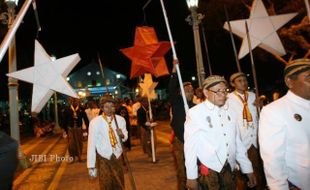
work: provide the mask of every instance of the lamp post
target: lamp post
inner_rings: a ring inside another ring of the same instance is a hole
[[[58,108],[58,101],[57,92],[54,92],[54,109],[55,123],[55,127],[53,131],[55,133],[59,133],[61,130],[59,124]],[[57,60],[56,56],[52,55],[51,58],[52,61],[56,61]]]
[[[114,91],[118,93],[117,94],[115,93],[116,96],[120,98],[122,98],[121,86],[120,82],[121,84],[121,80],[119,79],[121,79],[121,75],[120,74],[116,74],[116,90],[118,91]]]
[[[19,145],[18,152],[18,158],[23,169],[29,168],[31,164],[21,149],[20,142],[20,132],[19,127],[18,98],[18,82],[16,79],[9,77],[8,79],[9,99],[10,121],[10,125],[11,137],[17,141]],[[15,9],[18,3],[18,0],[4,0],[7,5],[7,12],[2,13],[0,16],[0,20],[2,20],[2,23],[8,25],[8,31],[10,31],[14,27],[13,25],[15,17]],[[17,69],[16,55],[16,51],[15,32],[12,38],[11,36],[11,41],[9,45],[8,56],[8,73],[15,72]],[[23,9],[24,8],[21,9],[26,10],[29,8]],[[2,57],[0,55],[1,59],[2,61]],[[26,5],[29,5],[29,1],[28,4]]]
[[[187,4],[189,9],[191,12],[191,13],[186,19],[187,22],[191,25],[192,25],[194,37],[195,49],[196,64],[197,68],[197,73],[198,83],[201,88],[202,86],[202,84],[205,78],[205,74],[203,62],[201,47],[201,44],[199,30],[199,25],[201,21],[204,17],[202,14],[198,13],[197,12],[198,4],[198,0],[187,0]]]
[[[20,136],[19,127],[18,123],[19,123],[18,102],[18,82],[16,79],[9,77],[8,79],[9,99],[10,121],[10,123],[11,137],[18,141],[19,144],[20,142]],[[19,0],[4,0],[7,5],[7,12],[2,13],[0,17],[0,20],[1,18],[3,24],[7,24],[8,25],[8,29],[10,29],[12,25],[16,15],[15,14],[15,9],[17,5],[18,1]],[[16,49],[15,36],[14,36],[9,46],[8,57],[8,72],[10,73],[16,71],[17,67],[16,60]]]
[[[58,101],[57,92],[54,92],[54,102],[55,118],[55,127],[53,131],[55,133],[60,133],[61,129],[59,125],[59,121],[58,110]]]

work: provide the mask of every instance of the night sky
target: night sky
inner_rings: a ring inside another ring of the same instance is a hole
[[[128,0],[94,1],[52,0],[37,0],[37,6],[42,30],[37,36],[35,20],[32,7],[28,11],[23,23],[18,30],[16,39],[17,45],[17,58],[18,70],[33,66],[34,39],[38,39],[48,53],[59,58],[76,53],[80,54],[81,60],[74,70],[79,69],[93,60],[97,60],[97,53],[105,66],[128,76],[130,72],[130,61],[119,50],[133,45],[135,27],[145,25],[154,27],[160,41],[169,41],[159,0],[153,0],[143,12],[142,7],[148,0]],[[206,15],[203,24],[206,30],[206,34],[213,73],[223,75],[228,79],[230,74],[234,73],[237,69],[235,65],[229,34],[222,27],[225,21],[224,8],[225,0],[201,0],[199,11]],[[196,73],[195,55],[192,28],[184,19],[190,14],[185,0],[166,0],[165,3],[173,37],[176,43],[176,48],[184,81],[189,81]],[[263,50],[256,48],[253,52],[257,70],[260,92],[267,93],[274,89],[283,89],[282,72],[284,65]],[[7,61],[6,57],[1,61],[0,78],[0,100],[7,100],[7,77],[3,74],[7,72]],[[240,2],[228,7],[229,12],[232,12],[231,19],[243,19],[249,16],[248,9]],[[20,82],[19,89],[23,93],[19,99],[31,98],[32,84]],[[241,66],[244,72],[251,74],[250,60],[247,56],[241,60]],[[169,75],[158,79],[160,88],[164,88],[169,79]],[[171,50],[166,56],[168,67],[171,68],[172,56]],[[6,26],[1,24],[1,40],[6,32]],[[235,36],[238,50],[242,41]],[[5,10],[5,6],[1,2],[0,11]],[[302,15],[291,21],[298,22]],[[204,60],[206,60],[205,50],[202,48]],[[131,80],[127,83],[131,85],[137,80]],[[24,1],[20,0],[18,8],[20,8]],[[205,70],[208,74],[207,66],[205,61]],[[250,83],[252,87],[251,76],[249,76]]]

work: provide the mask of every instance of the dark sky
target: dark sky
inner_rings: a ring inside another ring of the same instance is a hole
[[[142,7],[148,0],[75,1],[77,0],[37,0],[37,5],[42,31],[37,35],[34,15],[31,7],[17,33],[17,55],[18,69],[21,69],[33,66],[34,42],[36,37],[50,55],[54,55],[59,58],[75,53],[79,53],[82,59],[80,63],[76,66],[75,70],[87,64],[93,60],[97,60],[97,54],[99,53],[104,66],[127,75],[130,73],[130,60],[120,53],[119,49],[129,47],[133,45],[135,27],[145,25],[154,26],[160,41],[165,41],[169,40],[159,0],[153,0],[143,12]],[[212,68],[215,74],[225,75],[228,80],[229,75],[236,71],[233,53],[230,42],[229,34],[221,28],[225,20],[223,9],[225,0],[201,0],[199,4],[203,6],[200,11],[207,15],[203,23],[206,28],[206,33],[209,49]],[[194,46],[192,28],[186,23],[185,19],[189,13],[185,0],[165,0],[165,3],[173,37],[176,43],[176,49],[181,65],[181,71],[184,81],[190,80],[191,76],[196,75],[196,68]],[[259,84],[263,90],[270,88],[271,84],[280,83],[283,66],[262,50],[254,50],[254,55],[259,56],[258,61],[263,63],[258,66],[257,70],[259,77]],[[4,75],[7,71],[7,62],[6,58],[1,61],[0,78],[0,99],[3,100],[7,99],[7,79]],[[232,7],[228,7],[228,11],[234,11],[233,19],[242,19],[242,17],[248,17],[248,12],[245,6],[240,3]],[[29,98],[31,92],[23,89],[31,89],[32,84],[20,83],[20,90]],[[250,73],[251,70],[248,56],[241,61],[244,72]],[[170,77],[159,77],[160,87],[164,87]],[[166,57],[169,69],[171,67],[171,50]],[[5,26],[1,25],[1,39],[4,36]],[[238,50],[240,45],[241,40],[235,37]],[[0,7],[1,11],[5,10],[3,3]],[[18,7],[20,8],[24,1],[21,0]],[[205,51],[203,48],[203,55],[205,59]],[[205,65],[206,73],[208,73],[206,63]],[[214,2],[219,6],[213,7]],[[268,63],[271,59],[273,63]]]

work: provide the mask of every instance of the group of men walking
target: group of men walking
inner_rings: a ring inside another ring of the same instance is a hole
[[[285,190],[292,189],[309,189],[310,183],[310,77],[310,59],[299,59],[289,63],[284,70],[284,79],[288,89],[287,95],[264,107],[260,113],[257,99],[254,94],[248,90],[246,75],[240,72],[232,74],[229,81],[234,90],[228,93],[228,83],[223,76],[213,75],[207,77],[203,83],[203,93],[206,99],[194,107],[192,103],[193,89],[189,83],[184,83],[185,94],[189,105],[191,108],[186,115],[182,99],[177,100],[176,96],[180,97],[180,93],[174,95],[171,101],[173,118],[171,124],[175,134],[175,138],[173,142],[173,149],[175,154],[178,174],[178,189],[186,189],[229,190],[250,188],[257,189]],[[173,72],[170,83],[174,84],[177,79]],[[170,91],[176,90],[170,84]],[[182,150],[184,145],[184,156]]]
[[[207,77],[203,83],[202,89],[205,99],[194,105],[193,100],[194,91],[190,82],[183,83],[187,102],[190,108],[186,114],[183,101],[178,89],[178,81],[174,66],[169,86],[171,98],[172,114],[171,126],[174,132],[173,151],[176,163],[179,189],[233,190],[237,188],[245,189],[249,188],[278,190],[299,189],[306,190],[310,185],[310,68],[310,59],[300,59],[291,62],[284,68],[284,80],[289,90],[285,96],[264,107],[260,113],[255,94],[249,91],[245,74],[240,72],[231,75],[229,82],[234,89],[231,93],[228,92],[228,83],[223,76],[213,75]],[[124,189],[124,175],[121,157],[123,151],[122,144],[128,137],[125,120],[122,116],[115,114],[114,99],[107,95],[100,99],[100,107],[103,112],[90,121],[89,126],[87,157],[87,167],[91,177],[99,176],[100,189]],[[142,100],[140,112],[144,112],[144,119],[148,117],[147,109]],[[69,133],[74,139],[77,132],[70,128]],[[78,109],[73,106],[72,111],[73,115],[79,115]],[[70,121],[74,125],[80,125],[80,121],[78,119]],[[148,154],[148,149],[144,147]]]

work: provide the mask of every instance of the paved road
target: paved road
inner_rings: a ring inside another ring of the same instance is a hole
[[[29,156],[33,163],[32,167],[17,173],[14,183],[14,190],[68,190],[72,189],[77,190],[86,190],[90,189],[95,190],[99,190],[98,183],[98,179],[94,180],[90,180],[87,173],[86,162],[69,164],[70,158],[67,151],[67,141],[58,134],[40,138],[36,138],[26,141],[22,146],[23,151]],[[156,130],[157,137],[158,141],[156,153],[156,157],[159,161],[155,163],[151,163],[151,158],[144,154],[141,147],[138,139],[133,138],[133,146],[132,150],[127,152],[127,156],[131,166],[137,189],[140,190],[176,190],[176,173],[169,143],[170,132],[171,132],[167,122],[160,122]],[[128,172],[127,171],[125,178],[126,190],[131,190],[130,183]],[[86,161],[86,141],[84,144],[83,154],[82,158]]]

